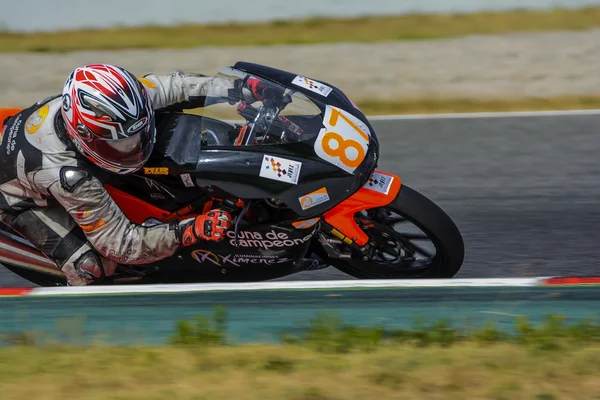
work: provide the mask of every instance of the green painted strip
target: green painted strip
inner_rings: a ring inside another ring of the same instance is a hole
[[[224,306],[229,314],[228,332],[233,343],[278,341],[278,335],[284,333],[296,333],[321,311],[335,312],[348,324],[363,326],[381,325],[391,329],[410,328],[417,317],[430,322],[449,317],[456,323],[477,327],[489,320],[495,321],[500,329],[511,329],[515,316],[524,315],[535,323],[550,314],[559,314],[578,319],[597,315],[600,298],[600,289],[589,286],[575,287],[549,287],[427,288],[377,289],[275,290],[165,294],[159,297],[153,294],[86,296],[52,296],[13,298],[0,298],[0,333],[27,331],[40,331],[56,338],[76,335],[83,342],[98,340],[105,342],[123,344],[163,344],[173,332],[177,321],[202,316],[212,316],[214,306]]]

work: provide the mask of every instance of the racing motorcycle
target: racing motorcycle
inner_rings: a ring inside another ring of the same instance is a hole
[[[132,175],[109,174],[103,178],[106,189],[131,221],[145,226],[193,217],[213,208],[227,209],[234,219],[225,240],[217,243],[200,241],[194,246],[182,249],[169,258],[143,265],[127,265],[125,253],[114,276],[100,284],[126,284],[259,281],[279,278],[304,271],[333,267],[357,279],[380,279],[451,278],[460,270],[464,256],[464,241],[455,223],[440,207],[402,182],[398,175],[378,169],[379,144],[375,131],[363,113],[342,91],[330,84],[259,64],[239,62],[220,70],[217,76],[239,82],[251,77],[259,79],[265,89],[261,100],[250,103],[240,94],[238,98],[209,96],[201,109],[161,111],[156,117],[158,135],[152,156],[144,168]],[[53,263],[16,232],[3,225],[0,231],[0,263],[22,277],[40,286],[58,286],[67,284],[63,275]]]

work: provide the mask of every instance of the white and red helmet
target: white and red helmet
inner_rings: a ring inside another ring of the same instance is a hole
[[[124,174],[135,172],[145,164],[151,154],[155,139],[155,125],[154,110],[145,88],[133,74],[117,66],[104,64],[92,64],[78,67],[70,74],[65,83],[62,96],[63,103],[62,112],[68,135],[76,147],[84,156],[95,164],[109,171]]]

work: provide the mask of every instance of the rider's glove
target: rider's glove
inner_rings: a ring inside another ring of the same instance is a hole
[[[247,103],[252,103],[265,100],[265,90],[267,86],[261,79],[250,77],[245,80],[239,79],[235,81],[235,87],[230,94],[231,102],[229,103],[234,104],[241,100]]]
[[[235,81],[235,87],[230,94],[231,102],[229,103],[233,104],[240,100],[251,104],[257,101],[273,101],[277,103],[286,104],[292,100],[285,95],[285,89],[276,84],[271,84],[267,81],[254,77],[249,77],[245,80],[239,79]]]
[[[205,214],[197,217],[191,221],[182,225],[181,244],[184,246],[189,246],[195,244],[199,240],[213,241],[220,242],[225,238],[225,233],[228,229],[232,220],[231,216],[228,212],[218,209],[214,209]]]
[[[264,82],[257,78],[250,77],[246,81],[245,85],[242,90],[242,93],[246,96],[251,95],[255,99],[260,101],[265,100],[265,90],[267,87]]]

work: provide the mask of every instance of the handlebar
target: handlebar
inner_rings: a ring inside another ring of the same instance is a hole
[[[300,140],[300,137],[303,132],[302,128],[284,116],[279,115],[280,109],[274,106],[264,105],[258,108],[256,108],[246,103],[242,102],[237,107],[238,114],[245,118],[250,126],[250,131],[245,138],[244,145],[249,145],[255,138],[257,129],[267,135],[278,137],[283,142],[296,142]],[[281,133],[271,129],[274,124],[282,128]]]

